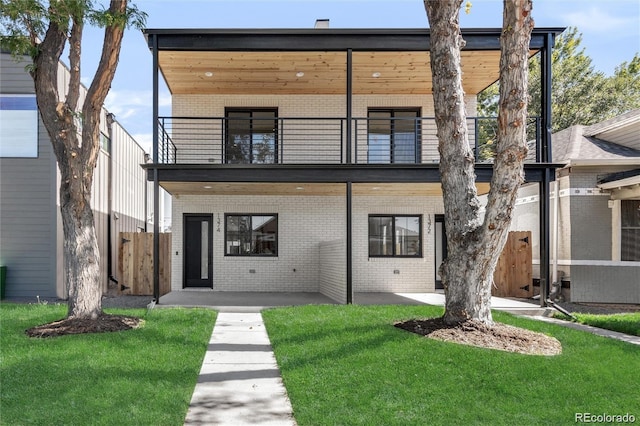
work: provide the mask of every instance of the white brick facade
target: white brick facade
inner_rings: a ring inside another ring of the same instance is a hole
[[[213,290],[220,291],[320,292],[321,277],[320,242],[340,240],[346,241],[346,201],[344,197],[298,196],[178,196],[173,201],[172,275],[172,291],[180,291],[183,287],[183,214],[188,213],[213,214]],[[442,203],[440,197],[385,197],[359,196],[353,198],[353,289],[357,292],[429,292],[435,289],[434,214],[442,212]],[[368,258],[368,214],[423,215],[422,258]],[[241,257],[224,255],[224,213],[278,213],[278,257]],[[346,269],[346,256],[343,265]],[[340,270],[334,274],[340,276]]]
[[[322,292],[341,302],[347,291],[336,288],[346,282],[346,247],[331,253],[339,240],[346,246],[346,200],[344,196],[209,196],[179,195],[173,199],[172,252],[172,291],[183,290],[183,214],[204,213],[213,215],[213,291]],[[353,292],[431,292],[435,290],[435,230],[434,215],[443,213],[442,199],[438,197],[354,196],[352,202]],[[224,117],[227,107],[278,108],[278,117],[324,117],[331,118],[346,117],[346,100],[344,95],[173,95],[172,100],[173,117]],[[224,213],[247,213],[278,214],[278,257],[241,257],[224,255]],[[422,256],[418,258],[369,258],[368,219],[369,214],[422,215]],[[391,108],[417,107],[421,109],[421,117],[433,117],[433,101],[431,95],[354,95],[352,104],[353,118],[366,118],[369,107]],[[432,120],[425,120],[422,125],[422,163],[438,162],[437,142],[435,124]],[[354,128],[358,140],[365,142],[357,148],[358,158],[366,158],[366,123],[362,129],[358,123]],[[475,97],[467,97],[468,116],[474,116],[476,107]],[[173,138],[176,145],[180,149],[180,138]],[[204,162],[204,159],[193,156],[193,161]],[[308,162],[315,162],[310,151]],[[201,144],[211,144],[211,140],[202,140]],[[197,154],[199,145],[192,148]]]

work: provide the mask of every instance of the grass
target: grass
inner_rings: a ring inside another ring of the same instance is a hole
[[[633,313],[627,313],[604,315],[600,315],[580,313],[573,313],[579,323],[610,330],[637,336],[640,336],[640,312],[635,312]]]
[[[436,425],[469,424],[514,425],[575,424],[575,413],[632,414],[640,418],[640,380],[640,348],[630,344],[551,324],[516,317],[500,312],[494,313],[494,320],[550,334],[560,340],[563,346],[563,354],[555,357],[531,356],[470,347],[428,339],[393,327],[395,321],[419,317],[441,316],[442,308],[426,306],[305,306],[264,311],[263,315],[298,425]]]
[[[26,328],[63,318],[66,313],[66,305],[25,305],[2,303],[0,307],[0,362],[1,386],[0,425],[136,425],[182,425],[184,420],[215,319],[215,312],[208,310],[156,309],[148,313],[144,310],[104,310],[109,313],[140,316],[146,319],[142,328],[122,332],[67,336],[45,339],[29,338],[24,334]]]

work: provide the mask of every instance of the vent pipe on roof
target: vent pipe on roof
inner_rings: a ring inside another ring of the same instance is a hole
[[[325,29],[329,28],[330,22],[330,20],[328,19],[317,19],[314,26],[315,29]]]

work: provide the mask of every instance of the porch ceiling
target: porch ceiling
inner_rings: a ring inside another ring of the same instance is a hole
[[[161,182],[161,186],[174,196],[185,195],[230,195],[307,196],[345,196],[345,183],[234,183],[196,182]],[[442,196],[441,183],[354,183],[352,187],[352,195],[357,196]],[[489,183],[477,183],[476,186],[479,194],[486,194],[489,190]]]
[[[159,53],[159,67],[172,94],[344,94],[346,89],[346,53],[341,51],[289,52],[259,51],[230,52],[222,51],[191,51],[163,50]],[[431,94],[432,82],[428,51],[356,51],[352,57],[352,70],[353,94]],[[464,90],[468,94],[477,94],[498,79],[500,51],[496,50],[466,50],[461,52]]]

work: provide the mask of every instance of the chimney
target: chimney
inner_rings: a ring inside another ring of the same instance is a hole
[[[329,28],[330,20],[328,19],[317,19],[314,27],[316,29],[325,29]]]

